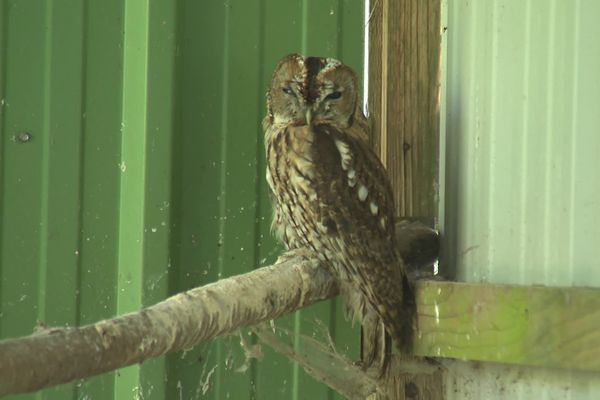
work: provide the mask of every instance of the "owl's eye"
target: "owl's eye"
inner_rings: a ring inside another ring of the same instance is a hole
[[[329,100],[333,100],[338,99],[341,97],[342,93],[338,91],[334,92],[333,92],[326,96],[325,99]]]
[[[293,90],[289,87],[283,87],[283,89],[282,89],[285,94],[289,95],[293,95]]]

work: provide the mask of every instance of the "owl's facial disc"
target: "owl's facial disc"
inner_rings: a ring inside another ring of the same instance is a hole
[[[291,123],[298,126],[330,123],[345,127],[352,125],[357,101],[357,82],[354,74],[351,69],[334,59],[318,57],[304,57],[295,53],[284,58],[278,65],[274,73],[268,98],[269,104],[269,112],[274,123]]]

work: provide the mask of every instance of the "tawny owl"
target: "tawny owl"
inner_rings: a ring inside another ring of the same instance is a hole
[[[355,317],[365,324],[382,320],[386,329],[404,353],[411,345],[414,304],[402,261],[396,248],[394,230],[394,202],[390,183],[383,166],[368,144],[368,124],[361,110],[357,77],[349,67],[331,58],[308,57],[292,54],[283,58],[275,68],[267,95],[267,114],[263,122],[267,160],[267,180],[272,192],[275,214],[272,228],[288,249],[309,249],[333,270],[339,280],[342,293]],[[363,362],[370,365],[381,352],[381,348],[363,356]],[[373,337],[366,340],[380,340]]]

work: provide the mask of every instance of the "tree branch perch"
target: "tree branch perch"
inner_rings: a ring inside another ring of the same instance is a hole
[[[336,282],[326,269],[311,261],[299,258],[291,258],[283,262],[178,294],[160,303],[137,312],[78,328],[49,328],[27,337],[4,340],[0,342],[0,395],[29,392],[114,370],[175,351],[190,348],[202,341],[237,330],[242,327],[270,320],[325,299],[334,297],[338,290]]]

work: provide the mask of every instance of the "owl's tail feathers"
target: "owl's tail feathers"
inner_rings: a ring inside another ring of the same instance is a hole
[[[361,328],[361,357],[362,369],[367,370],[373,368],[377,370],[379,376],[383,376],[387,371],[390,364],[392,348],[391,337],[387,332],[381,319],[374,312],[364,319]]]
[[[413,338],[416,319],[416,305],[414,291],[412,286],[405,275],[403,278],[402,307],[392,308],[388,310],[389,317],[385,319],[390,321],[389,330],[400,352],[405,355],[412,353]]]

